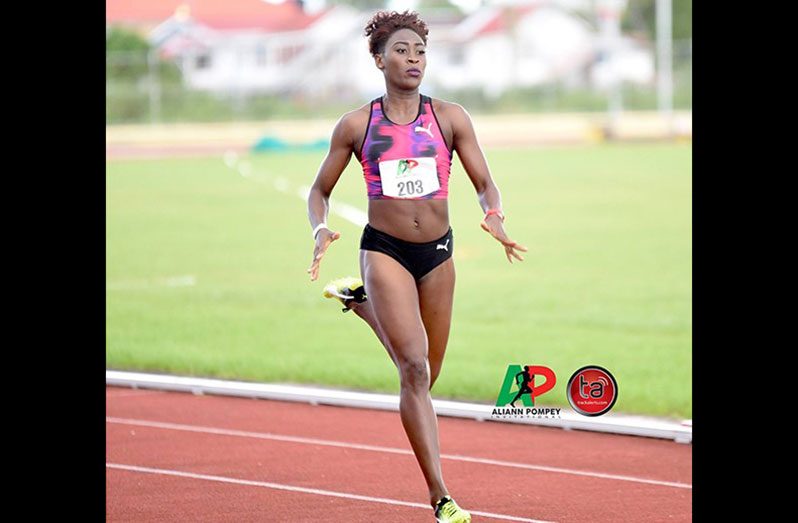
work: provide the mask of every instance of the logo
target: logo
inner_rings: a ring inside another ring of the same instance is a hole
[[[451,239],[447,239],[445,243],[446,244],[437,244],[436,246],[436,250],[446,250],[448,253],[448,244],[450,240]]]
[[[428,126],[428,128],[426,128],[422,126],[416,126],[414,129],[415,132],[425,132],[431,137],[429,138],[434,138],[433,133],[432,135],[431,128],[432,122],[430,122]]]
[[[536,365],[525,365],[522,369],[521,365],[509,365],[506,372],[501,388],[497,397],[496,406],[492,411],[492,417],[547,417],[560,415],[561,408],[544,408],[536,407],[535,400],[552,389],[556,383],[555,373],[548,367]],[[516,407],[515,403],[520,400],[525,407]],[[546,380],[539,383],[538,378],[543,378]],[[510,408],[506,407],[509,402]]]
[[[404,160],[399,160],[397,168],[397,176],[410,175],[412,169],[419,165],[418,161],[411,159],[402,159]]]
[[[571,377],[568,382],[566,391],[569,402],[577,413],[587,416],[600,416],[609,411],[615,404],[618,394],[618,388],[616,380],[608,370],[595,365],[590,365],[578,369]]]

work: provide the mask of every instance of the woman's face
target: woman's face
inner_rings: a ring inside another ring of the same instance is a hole
[[[392,34],[387,42],[383,53],[375,57],[375,63],[382,71],[388,81],[402,88],[409,89],[414,89],[419,86],[424,75],[426,64],[425,46],[421,37],[414,31],[410,29],[400,29]]]

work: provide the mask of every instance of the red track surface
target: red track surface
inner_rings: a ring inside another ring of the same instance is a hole
[[[398,413],[294,403],[107,387],[106,513],[108,521],[147,521],[434,522],[423,477],[411,452]],[[473,521],[506,521],[475,512],[538,520],[563,522],[646,521],[692,521],[692,446],[664,440],[440,417],[439,426],[442,456],[442,466],[447,486],[460,505],[472,512]],[[504,463],[467,462],[464,457],[499,461]],[[391,499],[401,504],[390,504],[369,498]],[[378,448],[357,448],[359,444]]]

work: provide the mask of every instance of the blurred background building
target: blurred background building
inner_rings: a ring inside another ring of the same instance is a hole
[[[375,69],[362,28],[377,9],[416,9],[429,25],[428,66],[422,89],[423,93],[455,101],[477,112],[550,112],[691,110],[692,29],[690,0],[458,0],[457,4],[446,0],[136,0],[106,0],[106,124],[199,121],[233,121],[339,115],[383,93],[383,76]]]

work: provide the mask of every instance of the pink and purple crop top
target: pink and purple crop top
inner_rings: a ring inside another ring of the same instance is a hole
[[[389,120],[382,109],[382,96],[372,101],[369,121],[362,146],[360,159],[363,169],[369,199],[447,199],[452,154],[444,140],[430,97],[420,94],[418,115],[414,121],[404,125],[397,124]]]

